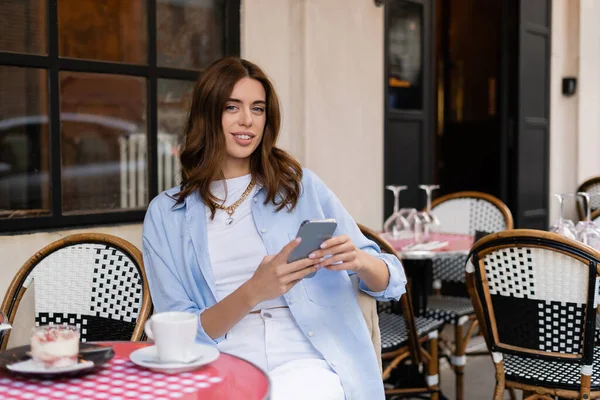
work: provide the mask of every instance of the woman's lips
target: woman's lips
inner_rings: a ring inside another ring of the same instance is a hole
[[[254,137],[254,136],[249,134],[243,133],[232,133],[232,135],[237,143],[242,146],[246,146],[251,144]]]

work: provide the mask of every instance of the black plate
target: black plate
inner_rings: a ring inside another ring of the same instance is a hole
[[[6,370],[12,374],[43,379],[56,379],[75,376],[89,373],[97,369],[114,357],[115,354],[112,348],[90,343],[80,343],[80,347],[79,362],[93,361],[93,366],[87,368],[74,371],[56,372],[18,372],[13,370],[9,370],[7,366],[18,362],[25,361],[31,358],[29,354],[30,350],[30,345],[13,348],[0,353],[0,369]],[[95,350],[96,349],[100,350],[96,352],[85,353],[85,351]]]

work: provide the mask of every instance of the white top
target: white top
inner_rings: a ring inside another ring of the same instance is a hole
[[[248,196],[238,207],[232,215],[233,223],[227,226],[226,221],[229,216],[224,210],[217,209],[214,220],[210,220],[210,208],[206,207],[209,258],[215,281],[217,293],[217,301],[220,301],[237,289],[252,276],[267,252],[261,237],[256,227],[251,210],[252,200],[259,188],[258,183]],[[225,195],[224,181],[227,187],[227,198],[224,205],[228,206],[236,202],[241,196],[251,181],[251,174],[244,176],[211,183],[210,190],[218,199],[223,199]],[[257,305],[254,310],[277,307],[288,306],[284,299],[281,295],[279,298],[263,302]]]

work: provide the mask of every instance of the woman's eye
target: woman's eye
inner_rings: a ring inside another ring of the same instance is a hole
[[[227,105],[225,109],[228,111],[236,111],[237,109],[237,107],[233,105],[229,105],[228,107]]]
[[[257,113],[262,113],[264,112],[264,108],[260,107],[255,107],[254,106],[253,111]]]

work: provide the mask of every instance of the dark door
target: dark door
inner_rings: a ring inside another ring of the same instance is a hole
[[[437,122],[435,132],[436,154],[435,173],[440,189],[436,192],[437,196],[460,191],[478,191],[501,197],[502,193],[502,181],[500,177],[502,145],[501,117],[506,105],[498,103],[509,78],[502,75],[502,60],[511,53],[503,54],[502,27],[507,25],[503,17],[503,8],[509,4],[506,0],[436,0],[436,84],[438,101]],[[516,56],[515,45],[505,48]]]
[[[513,168],[511,172],[512,179],[509,186],[511,193],[511,210],[515,219],[516,227],[547,230],[548,220],[549,142],[550,85],[551,17],[551,0],[520,0],[518,7],[518,99],[516,121],[516,135],[509,136],[509,143],[512,147],[511,163]]]
[[[385,117],[384,156],[384,185],[393,184],[407,185],[408,189],[400,194],[400,203],[402,207],[424,207],[424,195],[422,190],[418,189],[418,185],[432,183],[433,135],[434,112],[433,105],[433,13],[432,0],[387,0],[385,4]],[[384,206],[385,218],[392,213],[393,199],[392,193],[386,190]]]

